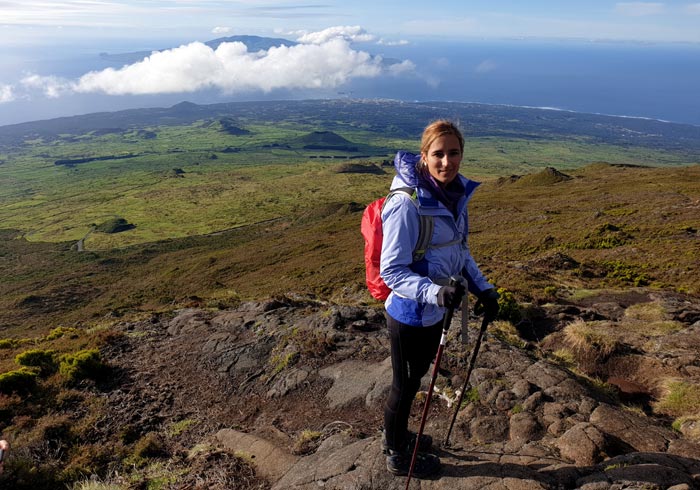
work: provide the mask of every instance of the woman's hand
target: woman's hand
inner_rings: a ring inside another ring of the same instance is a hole
[[[495,289],[491,288],[481,292],[478,296],[478,302],[483,309],[485,318],[488,319],[488,322],[495,320],[499,312],[499,307],[498,300],[500,297],[499,293]]]
[[[457,308],[461,302],[461,295],[457,287],[448,285],[444,286],[438,291],[437,300],[438,305],[442,307],[453,308]]]

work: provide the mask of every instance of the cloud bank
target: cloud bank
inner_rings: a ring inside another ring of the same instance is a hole
[[[21,85],[25,90],[42,92],[45,96],[53,98],[72,93],[99,93],[111,95],[146,95],[193,92],[208,89],[217,89],[226,94],[260,91],[266,93],[279,89],[323,89],[336,88],[356,78],[372,78],[384,75],[394,76],[414,71],[416,65],[407,60],[387,65],[382,58],[353,48],[351,42],[359,41],[368,42],[377,39],[358,26],[350,27],[339,26],[317,32],[300,34],[297,45],[272,47],[265,51],[249,52],[245,44],[239,42],[223,43],[214,49],[198,41],[172,49],[155,52],[142,60],[118,69],[112,68],[87,73],[76,79],[71,80],[50,76],[30,75],[21,80]],[[0,102],[13,98],[13,86],[0,87]]]
[[[302,33],[297,40],[299,43],[310,44],[322,44],[337,39],[343,39],[349,42],[373,42],[377,39],[374,35],[367,33],[364,29],[359,26],[335,26],[316,32],[306,33]]]

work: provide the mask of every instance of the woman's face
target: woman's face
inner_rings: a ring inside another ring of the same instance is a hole
[[[426,152],[421,153],[423,160],[427,166],[429,172],[438,183],[444,186],[453,181],[458,174],[462,157],[459,140],[454,134],[447,134],[438,137],[432,143]]]

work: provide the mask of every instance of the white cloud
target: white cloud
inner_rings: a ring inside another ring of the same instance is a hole
[[[347,41],[336,38],[320,44],[302,44],[290,47],[282,46],[255,53],[248,52],[244,43],[223,43],[215,50],[201,43],[196,42],[173,49],[155,53],[141,61],[117,70],[112,68],[85,74],[74,84],[73,89],[78,92],[99,92],[113,95],[191,92],[202,89],[215,88],[227,93],[259,90],[266,92],[277,89],[324,88],[334,88],[354,78],[362,77],[369,78],[379,76],[383,71],[381,57],[374,57],[367,53],[351,49]],[[408,60],[391,66],[386,70],[392,75],[414,70],[415,66]],[[62,85],[47,80],[45,86],[56,92]]]
[[[23,78],[20,83],[24,88],[39,90],[44,93],[44,95],[50,98],[57,98],[73,91],[75,87],[74,83],[68,80],[59,77],[51,76],[43,76],[32,74]]]
[[[383,74],[394,76],[403,75],[416,70],[415,64],[408,60],[388,64],[383,58],[351,47],[349,38],[366,38],[367,32],[359,28],[333,28],[305,35],[311,44],[273,47],[266,51],[249,52],[245,44],[239,42],[223,43],[214,49],[198,41],[172,49],[153,52],[139,62],[121,67],[88,72],[77,79],[71,79],[33,74],[24,77],[18,85],[27,96],[38,90],[50,99],[73,93],[101,93],[111,95],[133,95],[183,93],[209,89],[215,89],[227,94],[260,91],[267,93],[279,89],[329,89],[338,87],[356,78],[373,78]],[[5,89],[1,96],[5,99],[19,96],[14,90]]]
[[[0,103],[12,102],[15,98],[14,89],[12,85],[0,84]]]
[[[416,65],[412,61],[408,60],[404,60],[403,62],[394,64],[389,66],[388,70],[391,75],[399,76],[405,74],[414,72],[416,69]]]
[[[615,7],[616,12],[623,15],[636,17],[638,16],[657,15],[663,13],[665,9],[665,3],[639,2],[624,2],[622,3],[617,3]]]
[[[230,27],[221,26],[217,26],[213,28],[211,32],[218,35],[221,34],[226,34],[232,31]]]
[[[301,34],[297,41],[304,44],[322,44],[334,39],[342,39],[349,42],[373,42],[377,40],[376,36],[368,33],[360,26],[334,26],[321,31]]]
[[[496,69],[498,65],[492,60],[488,59],[483,61],[476,66],[474,71],[479,74],[483,74],[491,72]]]
[[[695,3],[691,4],[688,4],[686,9],[688,13],[692,14],[693,15],[700,15],[700,3]]]

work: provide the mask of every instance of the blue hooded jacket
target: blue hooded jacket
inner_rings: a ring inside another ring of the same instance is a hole
[[[437,295],[440,288],[448,282],[451,276],[460,275],[467,279],[469,291],[476,295],[493,287],[480,270],[470,253],[467,242],[468,228],[467,202],[479,183],[457,175],[465,190],[464,196],[459,199],[456,216],[431,194],[429,190],[419,185],[417,165],[421,156],[406,152],[398,152],[394,161],[397,174],[392,181],[391,189],[411,187],[417,189],[417,200],[413,199],[403,192],[394,193],[387,200],[382,211],[383,237],[380,266],[380,275],[392,292],[385,302],[386,312],[399,322],[414,326],[428,326],[439,322],[445,314],[445,309],[437,305]],[[419,213],[433,216],[434,226],[431,244],[422,260],[413,264],[413,250],[418,239],[420,224]],[[439,245],[452,243],[446,246]]]

